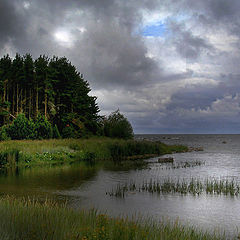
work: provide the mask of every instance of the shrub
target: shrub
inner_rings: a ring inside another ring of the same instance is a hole
[[[24,114],[19,114],[13,122],[9,127],[7,131],[8,131],[8,135],[13,139],[19,140],[24,139],[32,139],[36,138],[36,132],[35,128],[34,123],[32,120],[28,120],[25,116]]]
[[[56,124],[55,124],[52,130],[53,132],[53,136],[51,136],[55,139],[60,139],[61,137],[60,133]]]
[[[65,138],[76,138],[78,137],[78,133],[77,132],[72,125],[68,124],[67,124],[65,128],[63,128],[62,133],[62,137]]]
[[[8,134],[8,126],[5,126],[5,125],[1,127],[0,130],[0,140],[2,141],[6,140],[10,140],[11,139]]]
[[[40,115],[38,115],[38,116],[35,123],[36,138],[39,139],[48,139],[53,137],[53,130],[51,124],[44,116]]]
[[[123,114],[120,113],[119,110],[117,110],[109,115],[109,116],[104,122],[104,134],[109,137],[115,138],[132,139],[133,137],[133,130],[131,125],[129,121],[125,118]]]

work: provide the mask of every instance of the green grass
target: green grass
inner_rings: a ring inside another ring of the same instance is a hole
[[[126,159],[133,160],[175,152],[182,152],[187,151],[187,147],[181,146],[168,146],[160,142],[140,141],[129,140],[113,139],[102,137],[94,137],[96,138],[84,139],[64,139],[56,140],[58,139],[44,140],[30,140],[6,141],[0,142],[0,164],[5,165],[13,165],[15,164],[19,166],[24,165],[40,165],[53,164],[70,163],[76,161],[87,160],[85,161],[108,160],[120,161]]]
[[[96,210],[84,211],[77,211],[69,208],[65,205],[61,205],[48,201],[41,203],[31,200],[18,200],[14,198],[6,197],[0,199],[0,240],[58,240],[114,240],[143,240],[147,239],[154,240],[193,240],[198,239],[207,240],[224,239],[224,237],[217,236],[213,234],[211,235],[205,232],[199,231],[192,227],[184,227],[178,222],[156,222],[151,219],[135,218],[111,218],[104,214],[99,214]]]

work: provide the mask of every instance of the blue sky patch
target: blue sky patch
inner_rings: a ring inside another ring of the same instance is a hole
[[[166,30],[166,25],[161,22],[162,23],[157,23],[156,25],[156,23],[152,25],[148,25],[143,28],[142,31],[142,35],[145,36],[160,37],[158,36],[162,37],[164,34]]]

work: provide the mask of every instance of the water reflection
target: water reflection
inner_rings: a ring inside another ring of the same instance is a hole
[[[60,191],[68,189],[77,187],[83,183],[95,177],[99,167],[96,165],[89,165],[83,162],[82,163],[69,165],[55,166],[48,167],[16,168],[18,167],[13,168],[1,169],[0,176],[0,185],[1,193],[4,194],[22,196],[44,196],[45,194],[49,197],[54,191]]]

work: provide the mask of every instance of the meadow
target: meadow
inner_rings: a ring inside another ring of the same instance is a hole
[[[187,151],[187,147],[183,146],[169,146],[160,142],[141,141],[114,139],[103,137],[94,137],[96,138],[84,139],[62,139],[40,140],[20,140],[4,141],[0,142],[0,164],[11,166],[15,165],[19,166],[36,165],[57,164],[70,163],[76,161],[88,161],[111,160],[115,161],[140,159],[176,152],[180,152]]]

